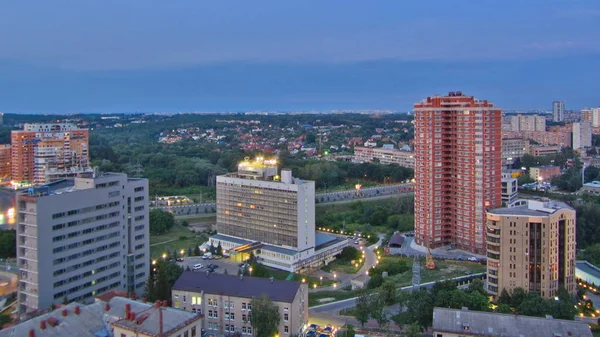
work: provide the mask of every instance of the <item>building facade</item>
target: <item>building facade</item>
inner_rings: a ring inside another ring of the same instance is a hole
[[[17,262],[21,273],[18,300],[19,311],[23,314],[47,309],[53,304],[61,304],[64,300],[85,302],[104,292],[116,289],[141,295],[144,289],[149,269],[148,179],[128,179],[125,174],[107,173],[93,177],[80,177],[30,189],[17,195]]]
[[[563,101],[554,101],[553,104],[553,121],[556,122],[560,122],[564,121],[565,107],[565,102]]]
[[[560,167],[556,166],[548,165],[543,165],[545,166],[530,167],[529,172],[530,177],[536,181],[544,181],[548,182],[554,177],[560,175],[561,171],[560,172]]]
[[[502,173],[502,206],[507,207],[517,200],[518,194],[518,180],[512,177],[512,173]]]
[[[488,292],[494,296],[499,296],[504,288],[510,293],[517,287],[530,291],[535,291],[545,298],[553,298],[561,286],[571,294],[575,294],[576,213],[574,209],[562,202],[546,200],[542,201],[528,200],[526,205],[509,208],[490,209],[487,213],[487,276]]]
[[[581,111],[581,120],[590,122],[592,127],[596,128],[600,127],[600,108],[593,108],[591,109],[586,109]]]
[[[17,186],[40,185],[68,177],[73,177],[79,173],[90,172],[89,161],[89,129],[77,129],[73,124],[56,123],[54,124],[25,124],[24,130],[11,131],[11,142],[12,182]]]
[[[550,316],[546,317],[533,317],[514,314],[504,314],[491,312],[473,311],[466,309],[434,308],[432,328],[434,337],[453,337],[478,336],[482,337],[495,336],[551,337],[592,337],[593,335],[589,326],[586,322],[580,321],[555,319]]]
[[[414,153],[411,151],[404,151],[396,149],[361,147],[355,147],[354,150],[353,162],[360,163],[371,162],[376,159],[383,164],[397,164],[403,167],[414,168]]]
[[[529,145],[529,141],[522,138],[502,138],[502,166],[505,168],[512,167],[516,160],[521,158],[527,153]]]
[[[511,130],[515,132],[526,131],[546,131],[546,120],[544,116],[534,115],[518,115],[516,116],[511,116]]]
[[[452,92],[447,96],[438,96],[430,97],[414,105],[415,115],[415,235],[417,243],[432,248],[454,243],[457,248],[477,253],[485,253],[485,207],[498,207],[501,203],[502,134],[501,129],[502,111],[486,100],[477,100],[471,96],[466,96],[459,92]]]
[[[521,138],[534,141],[542,145],[557,145],[563,147],[571,147],[572,143],[572,132],[570,128],[568,132],[556,131],[534,132],[530,131],[526,132],[503,132],[503,138]]]
[[[588,121],[579,122],[573,123],[573,134],[572,132],[573,138],[572,145],[575,150],[583,149],[591,147],[592,143],[592,130],[591,123]]]
[[[266,294],[278,308],[280,316],[278,331],[279,336],[301,335],[308,322],[308,284],[300,282],[238,276],[197,272],[184,272],[172,287],[172,307],[195,313],[204,315],[203,330],[220,335],[227,334],[240,333],[244,336],[253,336],[251,321],[252,305],[252,300]]]
[[[1,144],[0,147],[0,184],[7,184],[10,182],[11,174],[11,144]]]
[[[247,159],[238,165],[238,171],[217,177],[217,235],[213,235],[208,241],[215,246],[221,245],[228,254],[235,255],[253,252],[261,263],[268,266],[293,272],[307,268],[317,267],[334,259],[348,243],[348,240],[329,235],[315,235],[315,182],[293,178],[291,170],[282,169],[279,177],[276,161],[259,158],[252,161]]]
[[[528,153],[533,156],[542,156],[555,154],[561,152],[561,147],[557,146],[531,146],[529,147],[529,151]]]

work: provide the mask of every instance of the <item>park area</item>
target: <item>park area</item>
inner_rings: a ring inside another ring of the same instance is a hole
[[[197,247],[208,240],[208,236],[202,232],[193,232],[189,227],[183,226],[180,224],[175,224],[168,232],[160,235],[150,235],[150,254],[151,258],[156,258],[161,257],[164,253],[170,254],[170,252],[179,252],[184,249],[186,253],[190,248],[193,250]]]

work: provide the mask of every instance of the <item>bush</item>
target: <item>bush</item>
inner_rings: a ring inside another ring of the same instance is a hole
[[[361,255],[360,251],[356,248],[352,246],[348,246],[344,248],[343,247],[342,253],[338,254],[336,258],[341,261],[349,263],[351,261],[360,259]]]

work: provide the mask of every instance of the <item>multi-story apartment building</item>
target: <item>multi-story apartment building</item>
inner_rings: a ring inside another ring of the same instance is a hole
[[[86,305],[73,302],[0,331],[0,337],[14,337],[18,336],[45,337],[65,336],[80,337],[145,337],[149,336],[172,337],[201,337],[201,315],[171,308],[163,306],[159,303],[146,303],[123,297],[112,297],[111,299],[104,301],[97,298],[94,303]]]
[[[544,116],[534,115],[519,115],[515,116],[511,116],[511,127],[512,131],[516,132],[525,131],[546,131],[546,120]]]
[[[507,168],[512,167],[516,160],[522,158],[527,152],[529,145],[529,141],[522,138],[502,138],[502,167]]]
[[[78,177],[30,189],[17,195],[17,260],[20,271],[18,308],[22,314],[47,309],[53,304],[59,304],[66,298],[71,301],[86,301],[103,292],[116,289],[139,295],[143,292],[149,269],[148,179],[128,179],[125,174],[105,173],[87,177]]]
[[[575,150],[582,149],[589,147],[591,147],[592,143],[592,132],[591,123],[588,121],[583,121],[579,122],[573,123],[573,134],[572,132],[573,139],[572,143]]]
[[[278,328],[278,336],[300,335],[308,321],[308,287],[306,283],[230,275],[195,272],[184,272],[175,283],[172,288],[172,304],[174,308],[181,309],[195,313],[200,313],[204,315],[203,328],[207,332],[219,335],[239,333],[243,336],[253,336],[251,321],[252,309],[252,299],[265,295],[279,308],[280,321]]]
[[[382,148],[355,147],[353,161],[359,163],[371,162],[376,159],[383,164],[397,164],[403,167],[414,168],[414,153],[411,151],[404,151],[396,149]]]
[[[550,131],[542,132],[503,132],[503,138],[521,138],[531,140],[543,145],[556,145],[564,147],[571,147],[572,142],[571,131],[565,132],[554,132]]]
[[[333,259],[349,242],[331,235],[315,234],[315,185],[313,181],[306,181],[292,177],[292,172],[288,169],[282,169],[279,177],[276,161],[259,158],[253,161],[245,160],[238,165],[238,171],[217,177],[217,220],[216,229],[218,234],[210,237],[210,243],[216,246],[219,244],[231,254],[254,252],[261,262],[265,265],[294,272],[300,269],[318,265]]]
[[[561,147],[555,145],[553,146],[530,146],[529,149],[528,153],[533,156],[542,156],[554,154],[560,152],[561,152]]]
[[[591,109],[586,109],[581,111],[581,120],[590,122],[592,127],[596,128],[600,127],[600,108],[593,108]]]
[[[439,337],[463,337],[514,336],[543,337],[547,336],[556,337],[593,337],[589,324],[582,321],[555,319],[550,316],[544,317],[536,317],[513,314],[503,314],[494,312],[472,311],[465,308],[460,309],[442,308],[435,307],[433,313],[432,336]]]
[[[25,124],[24,130],[11,131],[12,159],[12,183],[17,187],[27,185],[40,185],[68,177],[72,177],[83,172],[90,172],[89,161],[89,131],[85,129],[78,129],[72,124],[58,123],[54,124]]]
[[[555,296],[559,288],[563,287],[571,294],[575,293],[576,214],[575,210],[563,202],[544,200],[540,201],[528,200],[526,205],[509,208],[490,209],[487,213],[487,276],[488,290],[492,295],[497,296],[505,289],[510,292],[519,287],[529,291],[535,291],[545,298],[551,298]]]
[[[502,190],[501,194],[502,200],[502,206],[507,207],[516,201],[518,196],[518,180],[512,177],[512,175],[510,172],[502,173]]]
[[[563,101],[554,101],[553,104],[553,121],[556,122],[560,122],[564,121],[565,107],[565,102]]]
[[[438,247],[448,244],[456,244],[457,248],[477,253],[485,253],[485,207],[499,207],[501,203],[501,170],[502,164],[501,123],[502,111],[486,100],[477,100],[471,96],[466,96],[459,92],[452,92],[447,96],[438,96],[430,97],[414,105],[415,115],[415,234],[417,243],[432,248]]]
[[[560,167],[551,165],[543,165],[545,166],[530,167],[529,172],[529,176],[536,181],[544,181],[548,182],[554,177],[560,175],[561,171],[560,172]]]
[[[11,173],[11,144],[1,144],[0,147],[0,184],[5,184],[10,181]]]

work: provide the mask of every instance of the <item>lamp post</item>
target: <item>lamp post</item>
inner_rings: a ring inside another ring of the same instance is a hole
[[[320,284],[322,287],[323,278],[324,277],[320,276]]]

